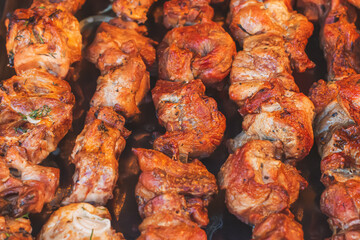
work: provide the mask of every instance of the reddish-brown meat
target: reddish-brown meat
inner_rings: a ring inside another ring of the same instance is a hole
[[[112,198],[112,193],[118,177],[118,159],[126,144],[125,139],[130,133],[124,126],[125,120],[122,116],[117,114],[111,107],[102,107],[96,108],[94,107],[89,110],[83,131],[77,138],[71,157],[71,162],[75,164],[76,169],[73,179],[74,183],[71,195],[64,200],[63,204],[79,202],[93,202],[104,205],[108,199]]]
[[[79,24],[76,18],[68,12],[51,5],[44,7],[37,7],[26,9],[17,9],[6,21],[7,31],[7,41],[6,46],[10,65],[14,66],[17,73],[21,74],[28,69],[37,68],[45,69],[49,72],[63,79],[67,74],[71,64],[81,59],[81,54],[82,38],[80,33]]]
[[[164,17],[163,22],[166,28],[173,28],[185,26],[193,25],[205,22],[210,22],[214,15],[214,11],[210,5],[210,0],[172,0],[164,3]]]
[[[203,23],[192,26],[182,27],[176,28],[168,32],[161,43],[158,48],[159,68],[159,75],[160,79],[175,81],[181,81],[188,82],[194,79],[201,79],[204,84],[214,84],[222,81],[229,73],[233,59],[236,53],[235,43],[230,36],[224,29],[215,23],[211,22],[207,23]]]
[[[112,8],[113,10],[117,15],[117,16],[125,19],[129,21],[135,21],[139,23],[144,23],[147,19],[147,14],[151,5],[157,0],[114,0],[112,4]]]
[[[296,0],[297,7],[300,11],[301,12],[311,21],[317,22],[321,20],[325,17],[326,11],[329,6],[330,1],[326,0],[298,0],[297,2]]]
[[[350,76],[360,72],[359,57],[360,49],[359,47],[360,35],[355,26],[356,14],[350,5],[340,0],[331,0],[331,9],[327,15],[320,35],[321,39],[321,43],[327,63],[328,73],[328,80],[340,80],[349,76]]]
[[[31,7],[32,8],[40,7],[40,8],[44,6],[45,7],[54,6],[61,9],[66,10],[74,14],[79,10],[85,2],[87,0],[33,0]]]
[[[32,228],[30,224],[30,220],[23,218],[18,218],[14,219],[6,217],[0,216],[0,239],[9,240],[31,240],[33,239],[31,235]]]
[[[20,76],[15,76],[7,80],[3,81],[0,85],[0,149],[2,157],[7,161],[8,150],[12,147],[16,148],[19,153],[25,156],[28,161],[35,164],[39,163],[48,156],[49,153],[55,150],[57,145],[66,134],[70,128],[72,123],[72,111],[74,103],[74,98],[69,85],[66,81],[61,80],[42,70],[27,70]]]
[[[303,72],[307,69],[313,68],[316,65],[306,56],[305,49],[309,38],[312,34],[313,30],[313,25],[302,15],[295,12],[288,8],[283,0],[268,0],[263,2],[259,2],[255,0],[246,1],[240,0],[232,0],[230,4],[230,12],[228,18],[229,27],[235,39],[242,45],[245,39],[250,36],[257,35],[270,32],[276,34],[285,39],[285,47],[286,51],[289,55],[291,64],[293,68],[300,72]]]
[[[166,128],[167,132],[155,140],[154,145],[155,149],[166,153],[177,158],[183,155],[191,157],[205,157],[210,155],[221,142],[226,126],[226,120],[222,113],[218,111],[217,104],[215,100],[205,95],[205,87],[200,80],[193,80],[188,83],[174,82],[158,80],[156,85],[152,92],[153,98],[160,124]]]
[[[266,220],[259,224],[254,227],[252,240],[280,240],[278,239],[285,240],[304,240],[304,235],[302,230],[302,226],[299,223],[295,221],[291,213],[289,214],[280,213],[276,213],[269,216]]]
[[[282,163],[280,159],[282,152],[277,149],[275,145],[269,141],[264,141],[254,140],[247,143],[233,154],[231,154],[225,163],[221,168],[218,177],[220,188],[226,191],[225,196],[228,209],[232,213],[242,221],[248,224],[258,224],[273,213],[278,213],[287,208],[297,199],[300,190],[304,189],[308,185],[295,168],[287,164]]]

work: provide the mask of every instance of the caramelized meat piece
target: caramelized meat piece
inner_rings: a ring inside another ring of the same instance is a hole
[[[307,69],[313,68],[316,65],[306,56],[305,49],[309,38],[312,34],[313,30],[313,25],[302,15],[295,12],[288,8],[283,0],[268,0],[263,2],[259,2],[255,0],[246,1],[240,0],[232,0],[230,4],[230,12],[228,19],[230,29],[235,39],[242,45],[245,39],[250,36],[257,35],[270,32],[284,38],[285,40],[285,48],[290,58],[291,66],[299,72],[303,72]]]
[[[313,137],[312,122],[315,114],[313,104],[304,94],[287,91],[281,91],[281,87],[275,85],[273,89],[265,89],[257,94],[246,102],[245,107],[240,110],[241,114],[245,116],[242,124],[243,130],[237,137],[229,142],[230,146],[233,151],[242,146],[249,141],[258,139],[263,140],[269,140],[283,149],[285,157],[288,161],[298,161],[304,158],[311,150],[313,143]]]
[[[8,159],[8,150],[13,147],[20,153],[26,157],[28,161],[35,164],[39,163],[49,155],[49,153],[55,150],[57,145],[66,134],[70,128],[72,123],[72,111],[74,103],[74,98],[69,85],[66,81],[61,80],[44,71],[35,69],[23,72],[22,76],[15,76],[7,80],[3,81],[0,85],[0,151],[4,159]]]
[[[274,82],[278,82],[284,89],[292,91],[298,92],[299,90],[291,74],[290,62],[287,54],[285,51],[283,38],[271,33],[269,33],[248,37],[244,40],[243,51],[238,52],[233,63],[230,77],[231,83],[229,90],[229,95],[231,99],[237,103],[239,107],[243,107],[246,101],[260,91],[271,88]]]
[[[359,47],[360,35],[355,26],[356,16],[353,8],[344,2],[339,0],[331,0],[331,8],[326,17],[324,25],[321,32],[321,43],[327,63],[328,73],[328,80],[340,80],[349,76],[350,76],[360,72],[359,57],[360,49]]]
[[[239,149],[233,154],[231,154],[225,163],[221,168],[218,177],[220,188],[226,191],[225,196],[226,204],[230,212],[232,213],[242,221],[248,224],[258,224],[273,213],[278,213],[287,208],[297,199],[300,190],[304,189],[308,185],[295,168],[287,164],[282,163],[279,159],[281,152],[269,141],[263,141],[255,140],[249,142]]]
[[[65,10],[66,10],[74,14],[79,10],[80,10],[82,6],[85,2],[87,0],[33,0],[33,3],[31,7],[32,8],[40,7],[40,8],[44,6],[47,7],[56,6],[54,7],[59,8]]]
[[[7,158],[0,157],[0,214],[8,214],[14,216],[20,216],[28,212],[35,213],[41,212],[45,203],[50,202],[54,197],[57,187],[58,187],[60,174],[59,169],[31,164],[27,159],[25,151],[16,146],[12,146],[7,151]]]
[[[86,203],[78,203],[76,204],[72,204],[60,208],[52,214],[46,224],[43,227],[37,239],[41,240],[62,239],[67,240],[73,239],[80,240],[121,240],[125,239],[121,233],[116,233],[114,229],[111,226],[111,216],[108,210],[104,207],[95,207]]]
[[[164,17],[163,22],[166,28],[173,28],[192,25],[198,24],[204,22],[210,22],[214,15],[214,11],[210,5],[210,0],[194,0],[196,1],[188,0],[172,0],[164,3]]]
[[[329,217],[328,221],[334,231],[336,232],[336,229],[346,229],[350,228],[353,224],[358,224],[360,219],[359,211],[360,207],[359,205],[360,201],[360,181],[359,174],[360,173],[356,174],[358,178],[354,179],[354,175],[351,171],[343,174],[342,178],[338,177],[337,179],[342,181],[331,185],[325,189],[321,196],[321,201],[320,203],[321,211]]]
[[[123,114],[126,118],[130,118],[140,113],[138,106],[146,95],[150,87],[150,79],[149,74],[146,70],[146,66],[140,56],[135,47],[136,46],[128,46],[133,48],[131,53],[127,54],[117,49],[109,49],[104,52],[98,60],[98,65],[105,75],[101,76],[97,79],[97,87],[90,103],[91,107],[100,106],[114,106],[114,110]],[[128,44],[134,45],[130,41]]]
[[[155,140],[154,145],[154,149],[164,152],[169,155],[177,157],[185,155],[193,158],[198,157],[205,157],[210,155],[221,142],[226,126],[226,120],[222,113],[218,111],[217,104],[215,100],[205,95],[205,87],[200,80],[194,80],[188,83],[173,82],[161,80],[158,80],[155,87],[152,91],[153,100],[156,108],[160,124],[166,128],[167,132]]]
[[[23,218],[12,219],[7,217],[0,216],[0,239],[15,240],[31,240],[33,239],[31,235],[32,228],[30,224],[30,220]]]
[[[325,17],[326,11],[328,7],[330,1],[324,0],[299,0],[295,3],[297,4],[297,8],[311,21],[317,22],[317,21],[321,20]]]
[[[112,198],[112,193],[118,177],[118,159],[126,144],[125,139],[130,133],[124,126],[125,121],[122,116],[117,114],[111,107],[101,107],[97,108],[91,108],[88,113],[84,128],[80,135],[76,138],[75,146],[71,155],[71,162],[75,165],[76,169],[73,179],[74,183],[71,195],[67,198],[63,200],[63,204],[67,204],[75,202],[93,202],[104,205],[108,199]]]
[[[154,150],[138,149],[134,149],[135,154],[137,155],[142,173],[139,178],[138,184],[136,188],[136,193],[140,214],[144,217],[149,217],[153,215],[157,215],[163,212],[168,213],[175,213],[184,218],[190,218],[201,226],[206,226],[208,222],[207,212],[206,208],[209,200],[213,194],[217,193],[216,179],[212,174],[208,172],[206,168],[200,161],[196,160],[190,163],[183,163],[172,159],[161,153]]]
[[[191,26],[175,28],[167,33],[162,42],[158,47],[159,69],[159,75],[160,79],[175,81],[183,81],[188,82],[197,78],[202,80],[204,84],[214,84],[222,81],[229,73],[233,59],[236,53],[235,43],[230,36],[224,29],[215,23],[210,22]]]
[[[355,123],[360,124],[359,106],[355,103],[358,101],[360,89],[358,82],[360,75],[355,75],[336,82],[331,82],[327,84],[322,80],[312,86],[309,97],[314,103],[318,114],[315,121],[315,137],[318,143],[319,152],[321,157],[324,158],[333,153],[342,152],[345,146],[347,153],[353,157],[357,156],[357,142],[353,138],[357,138],[358,132],[357,128],[351,128]]]
[[[76,18],[68,12],[51,5],[46,7],[36,7],[28,9],[18,9],[6,20],[7,34],[7,41],[6,46],[10,65],[14,65],[17,74],[21,74],[28,69],[39,68],[45,69],[49,72],[63,79],[67,74],[71,64],[81,59],[81,54],[82,38],[80,33],[79,24]]]
[[[134,29],[131,25],[130,28],[119,28],[119,21],[114,22],[110,22],[114,24],[114,25],[104,22],[98,28],[94,42],[90,45],[88,49],[86,58],[91,62],[98,65],[101,71],[105,71],[102,67],[101,61],[107,61],[110,65],[110,61],[100,57],[107,51],[120,50],[125,53],[131,52],[135,47],[148,68],[155,62],[156,54],[154,47],[152,46],[157,43],[152,40],[139,34],[138,29]],[[119,65],[115,60],[121,60],[115,58],[114,67]],[[125,27],[130,25],[122,25]]]
[[[280,239],[285,240],[303,240],[304,236],[301,225],[293,219],[293,216],[289,216],[283,213],[277,213],[269,216],[266,220],[259,224],[254,227],[252,240],[278,240]]]
[[[195,223],[188,219],[178,215],[173,212],[168,212],[155,215],[145,218],[143,222],[140,224],[139,228],[141,235],[137,240],[165,240],[169,239],[186,240],[206,240],[207,238],[205,231],[198,227]]]
[[[113,11],[117,14],[117,16],[125,19],[129,21],[135,21],[139,23],[144,23],[147,19],[147,14],[151,5],[157,0],[114,0],[112,4]]]

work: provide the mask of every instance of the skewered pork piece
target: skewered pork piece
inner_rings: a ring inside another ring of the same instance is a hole
[[[193,25],[206,22],[210,22],[214,15],[214,11],[210,5],[210,0],[197,0],[193,1],[189,0],[171,0],[164,3],[164,16],[163,23],[166,28],[175,28],[185,26]]]
[[[151,5],[157,0],[114,0],[112,4],[112,8],[115,13],[116,13],[118,17],[125,19],[127,21],[134,21],[140,23],[144,23],[147,19],[147,14]]]
[[[22,76],[15,76],[1,83],[0,96],[1,106],[0,139],[1,155],[0,159],[2,179],[0,186],[0,195],[2,199],[0,206],[0,212],[18,216],[27,212],[40,212],[44,204],[52,200],[59,181],[59,173],[58,169],[34,165],[39,163],[47,157],[49,153],[55,150],[57,145],[71,127],[72,121],[72,111],[74,103],[74,97],[67,81],[61,80],[42,70],[35,69],[23,72]]]
[[[360,195],[360,183],[358,163],[359,151],[359,130],[360,115],[358,114],[359,82],[360,75],[357,74],[356,46],[358,35],[355,24],[356,15],[345,1],[332,0],[331,8],[322,27],[321,38],[328,67],[328,80],[332,81],[326,84],[322,79],[310,88],[310,97],[316,106],[317,116],[315,122],[315,136],[321,158],[322,183],[327,187],[321,196],[320,205],[322,212],[329,217],[328,221],[334,233],[333,239],[357,239],[360,233],[357,227],[360,221],[359,209]]]
[[[327,63],[328,73],[328,80],[335,81],[351,76],[360,72],[360,61],[359,57],[360,49],[359,45],[360,35],[355,26],[356,16],[355,10],[350,5],[342,1],[339,0],[335,1],[331,1],[331,7],[328,14],[326,16],[324,24],[322,28],[320,39],[321,39],[321,43]]]
[[[226,203],[229,210],[242,221],[248,224],[256,225],[272,214],[277,213],[289,208],[292,203],[298,198],[299,191],[303,189],[307,186],[307,182],[301,176],[295,168],[287,164],[281,163],[281,151],[272,143],[269,141],[254,140],[247,143],[228,158],[222,167],[218,176],[220,188],[226,190]]]
[[[215,84],[220,82],[230,73],[231,64],[236,53],[236,47],[234,42],[230,36],[222,27],[213,22],[184,27],[176,28],[168,32],[159,46],[157,51],[159,62],[159,77],[164,80],[188,82],[194,79],[201,79],[205,85]]]
[[[242,45],[244,41],[247,37],[266,33],[273,33],[285,39],[285,51],[289,54],[291,66],[299,72],[304,72],[305,70],[313,68],[316,65],[306,56],[305,49],[309,38],[312,34],[313,30],[313,25],[302,15],[297,13],[288,7],[286,3],[282,0],[268,0],[263,2],[259,2],[255,0],[248,1],[238,0],[232,0],[230,4],[230,12],[227,20],[230,25],[230,29],[235,39]]]
[[[125,239],[121,233],[116,233],[111,227],[111,216],[108,210],[104,207],[95,207],[86,203],[78,203],[76,204],[71,204],[60,208],[52,214],[47,222],[43,227],[37,239],[42,240],[61,239],[68,240],[73,239],[82,240],[86,240],[90,239],[95,240],[120,240]]]
[[[71,195],[67,198],[63,200],[63,204],[67,204],[75,202],[94,202],[105,206],[108,199],[112,198],[112,192],[115,186],[118,176],[118,158],[125,147],[125,139],[130,133],[124,126],[125,120],[122,116],[118,114],[110,107],[102,107],[96,108],[94,107],[89,110],[84,129],[76,140],[75,146],[71,155],[71,162],[75,164],[76,170],[73,178],[74,184]]]
[[[289,240],[300,239],[304,239],[302,228],[302,226],[293,219],[293,215],[290,213],[277,213],[271,215],[264,221],[256,226],[253,231],[253,235],[252,240],[273,240],[284,239]]]
[[[28,69],[39,68],[44,69],[58,77],[63,78],[67,75],[70,65],[75,62],[81,60],[81,48],[82,38],[80,33],[79,24],[76,18],[70,13],[55,6],[41,4],[38,6],[27,9],[17,9],[6,21],[6,25],[8,30],[7,35],[7,41],[6,46],[10,65],[15,67],[17,74],[21,74]]]
[[[166,134],[157,138],[154,143],[154,148],[171,156],[207,157],[211,154],[221,142],[226,126],[226,120],[222,113],[217,110],[217,104],[215,100],[205,95],[205,87],[200,80],[194,80],[188,83],[174,82],[158,80],[156,85],[152,92],[153,99],[159,120],[160,124],[164,126],[167,130]]]
[[[31,8],[36,7],[47,6],[45,7],[52,6],[59,8],[64,9],[68,11],[73,14],[75,14],[82,6],[84,4],[86,0],[33,0],[33,2]]]
[[[206,168],[200,161],[196,160],[189,163],[183,163],[172,159],[160,152],[154,150],[138,149],[133,150],[138,158],[141,171],[142,170],[136,190],[136,195],[141,216],[145,218],[143,222],[139,227],[142,234],[139,239],[154,239],[156,235],[161,239],[206,239],[206,233],[198,226],[206,226],[209,222],[206,208],[212,195],[217,193],[217,188],[215,176],[208,172]]]
[[[0,216],[0,239],[15,240],[32,240],[31,232],[32,230],[29,220],[25,218],[21,218],[13,219],[8,217],[4,217]]]

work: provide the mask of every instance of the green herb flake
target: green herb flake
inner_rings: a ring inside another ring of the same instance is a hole
[[[22,117],[22,120],[27,120],[27,116],[21,113],[17,113]]]
[[[45,7],[44,6],[40,6],[39,9],[45,9]]]
[[[44,44],[44,41],[40,34],[35,31],[35,29],[33,29],[33,35],[35,36],[36,40],[42,44]]]
[[[31,112],[28,116],[33,119],[37,119],[48,116],[48,115],[51,111],[51,108],[49,106],[45,105],[44,106],[38,109]]]
[[[24,36],[19,34],[19,36],[18,34],[15,38],[15,40],[20,41],[23,37],[24,39]]]
[[[23,215],[15,219],[17,220],[23,218],[29,219],[29,213],[27,213]]]
[[[92,229],[91,234],[89,240],[92,240],[93,236],[94,229]]]
[[[9,237],[10,237],[10,234],[9,233],[5,233],[6,236]]]

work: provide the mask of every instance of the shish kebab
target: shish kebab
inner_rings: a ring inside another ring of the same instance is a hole
[[[230,77],[231,85],[229,89],[230,98],[238,104],[240,113],[243,117],[243,131],[234,139],[228,143],[233,152],[222,167],[218,176],[220,188],[225,190],[225,199],[229,211],[242,221],[254,226],[252,239],[256,240],[275,239],[304,239],[302,228],[289,210],[291,204],[295,202],[298,197],[299,191],[307,187],[307,182],[293,165],[304,158],[309,152],[313,144],[313,134],[312,123],[315,115],[313,103],[304,94],[300,93],[292,75],[292,69],[302,72],[315,66],[305,53],[306,41],[312,34],[313,26],[305,17],[293,11],[290,2],[279,0],[255,1],[231,0],[228,18],[231,32],[244,49],[238,53],[233,63]]]

